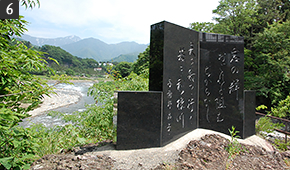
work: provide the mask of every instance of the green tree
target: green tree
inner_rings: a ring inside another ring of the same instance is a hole
[[[137,74],[138,74],[138,75],[142,73],[147,69],[149,69],[149,64],[150,50],[150,46],[148,46],[144,52],[139,54],[138,57],[137,61],[134,63],[132,67],[133,67],[133,71]]]
[[[254,45],[254,49],[251,53],[251,60],[248,59],[249,64],[247,64],[245,68],[246,72],[245,81],[246,79],[245,85],[246,87],[257,90],[259,96],[263,96],[270,100],[272,104],[277,104],[277,102],[286,98],[290,91],[290,51],[290,20],[282,23],[275,23],[271,25],[262,32],[256,35]]]
[[[37,106],[37,105],[44,94],[49,94],[49,87],[41,80],[30,74],[30,72],[42,70],[49,70],[53,72],[46,64],[47,63],[42,57],[42,53],[28,48],[21,42],[17,42],[11,35],[21,35],[25,29],[23,25],[27,23],[26,22],[21,15],[19,20],[3,20],[0,22],[1,32],[2,32],[0,38],[1,43],[0,48],[1,54],[0,63],[0,74],[1,79],[0,86],[1,104],[0,106],[8,108],[18,113],[25,114],[30,110]],[[32,101],[31,107],[25,108],[19,107],[22,101],[27,100]],[[15,45],[11,45],[11,42],[15,43]]]
[[[66,74],[69,75],[75,75],[75,71],[69,68],[69,69],[66,70]]]
[[[215,25],[216,24],[209,22],[195,22],[190,24],[190,29],[197,30],[195,31],[205,32],[209,33],[215,31],[213,30]]]
[[[254,32],[254,27],[258,24],[257,19],[257,15],[258,15],[257,11],[259,8],[255,0],[221,0],[219,6],[212,12],[217,16],[213,18],[215,19],[214,20],[219,23],[214,26],[213,31],[216,33],[227,34],[239,36],[244,36],[245,40],[245,46],[248,48],[251,44],[251,37],[253,36]]]
[[[290,3],[288,0],[257,0],[257,3],[260,7],[258,11],[259,15],[259,19],[261,26],[266,27],[268,23],[269,24],[273,24],[273,23],[282,21],[284,22],[289,19],[289,15]]]
[[[30,116],[26,113],[35,108],[40,103],[40,99],[45,95],[47,95],[52,92],[50,87],[42,80],[37,78],[29,72],[42,70],[43,71],[48,70],[53,71],[48,68],[46,62],[42,57],[44,53],[28,48],[23,43],[17,41],[13,36],[20,36],[28,29],[24,28],[27,24],[22,15],[17,19],[0,19],[0,77],[0,156],[0,169],[6,168],[7,169],[14,169],[29,168],[29,164],[27,164],[31,158],[33,158],[36,151],[36,145],[33,141],[32,135],[26,130],[16,126],[21,119]],[[27,8],[34,8],[40,2],[32,0],[20,0],[20,3]],[[29,107],[22,107],[21,103],[29,103]]]
[[[290,96],[289,94],[286,98],[286,99],[279,101],[279,102],[276,107],[272,107],[271,110],[270,114],[274,116],[283,118],[285,117],[289,117],[290,113]]]
[[[283,21],[289,20],[290,18],[290,4],[289,0],[280,0],[282,1],[282,5],[280,9],[280,11],[283,15]]]
[[[115,68],[116,71],[119,72],[119,73],[123,78],[128,76],[131,72],[132,70],[132,63],[126,62],[120,62]]]

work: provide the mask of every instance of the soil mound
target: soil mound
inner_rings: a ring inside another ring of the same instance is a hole
[[[152,165],[150,169],[160,170],[161,169],[236,169],[246,169],[244,170],[253,169],[290,169],[290,168],[286,163],[290,162],[290,155],[287,151],[282,153],[275,149],[272,151],[266,151],[263,147],[244,144],[240,144],[240,150],[231,155],[226,151],[231,141],[217,134],[207,134],[199,139],[190,141],[185,148],[179,151],[178,157],[173,163],[171,159],[169,162],[165,161]],[[82,169],[120,169],[118,164],[119,160],[108,155],[104,154],[99,154],[102,152],[95,152],[100,144],[92,144],[81,147],[78,147],[60,154],[47,155],[35,162],[31,167],[32,170],[59,169],[73,169],[77,170]],[[134,169],[149,169],[140,162]],[[127,156],[128,162],[136,162],[136,156],[128,157]],[[126,167],[122,167],[121,169],[131,169],[132,167],[129,163]],[[152,162],[149,156],[148,160],[142,160],[148,162]],[[142,155],[142,151],[137,153]],[[109,141],[109,145],[113,145]]]

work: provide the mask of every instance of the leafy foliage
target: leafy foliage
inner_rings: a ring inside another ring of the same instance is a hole
[[[148,46],[144,52],[139,54],[138,57],[137,61],[132,65],[134,73],[139,74],[137,75],[142,74],[148,69],[149,69],[149,60],[150,50],[150,46]]]
[[[290,97],[289,94],[286,98],[286,99],[279,101],[278,105],[276,107],[272,107],[271,110],[270,114],[274,116],[282,118],[283,117],[289,117],[290,111]]]
[[[281,123],[273,123],[271,119],[268,117],[261,117],[256,124],[255,129],[257,134],[261,134],[260,135],[265,137],[265,134],[262,132],[271,133],[275,130],[273,129],[279,129],[285,126]]]
[[[119,72],[119,73],[123,78],[128,76],[131,72],[132,68],[132,63],[126,62],[120,62],[115,68],[115,70]]]
[[[35,139],[29,131],[21,127],[16,127],[16,126],[12,128],[7,130],[1,130],[0,137],[1,137],[0,144],[0,151],[1,153],[0,162],[6,169],[17,168],[22,169],[20,168],[29,169],[30,165],[29,164],[30,160],[34,158],[37,151],[37,148],[38,144],[33,140]]]
[[[249,65],[246,65],[245,68],[248,76],[245,77],[246,82],[246,86],[251,89],[257,90],[259,96],[263,96],[270,99],[273,104],[277,104],[281,100],[285,98],[289,93],[290,78],[289,71],[290,57],[289,52],[290,48],[289,43],[290,33],[289,26],[290,22],[288,21],[282,23],[276,23],[271,25],[262,32],[257,34],[254,46],[252,46],[256,49],[252,51],[250,58]]]
[[[239,154],[239,153],[244,151],[241,145],[237,140],[237,138],[240,138],[240,136],[236,135],[240,132],[238,130],[237,132],[234,126],[232,126],[232,130],[228,129],[230,133],[231,137],[230,143],[228,145],[225,149],[228,151],[229,155],[229,159],[234,159],[235,156]]]
[[[264,110],[268,108],[268,107],[264,105],[259,105],[261,106],[256,107],[256,110],[260,111],[258,110]]]
[[[287,142],[283,141],[285,140],[275,139],[274,143],[275,143],[276,148],[282,151],[286,151],[289,150],[290,142],[289,141]]]
[[[22,119],[29,116],[27,112],[35,108],[41,102],[40,100],[44,95],[48,95],[52,92],[52,88],[47,85],[44,81],[30,74],[30,72],[39,71],[47,71],[53,73],[53,70],[47,67],[47,62],[42,58],[43,53],[27,47],[24,43],[16,41],[16,39],[12,36],[21,36],[26,30],[25,26],[27,23],[21,15],[18,19],[4,19],[0,20],[0,99],[0,169],[6,168],[7,169],[16,169],[29,168],[29,163],[36,153],[37,143],[34,142],[32,133],[28,130],[16,126]],[[19,2],[27,8],[33,8],[40,2],[31,0],[22,0]],[[22,106],[23,103],[28,103],[27,107]]]
[[[29,49],[22,43],[17,41],[13,38],[10,37],[14,35],[20,35],[26,30],[25,27],[26,22],[21,15],[19,20],[1,20],[0,25],[1,30],[0,35],[0,75],[1,79],[0,84],[0,108],[2,108],[2,111],[14,116],[18,117],[5,123],[10,123],[9,127],[13,127],[20,119],[28,116],[26,113],[36,107],[40,102],[42,95],[47,95],[51,92],[51,88],[42,80],[30,74],[29,72],[41,70],[47,70],[53,73],[51,69],[47,67],[45,60],[41,58],[42,53]],[[26,101],[30,101],[31,103],[28,108],[21,107],[21,103]]]
[[[190,29],[191,29],[202,32],[208,32],[208,33],[212,32],[215,24],[210,22],[195,22],[190,24]]]
[[[256,133],[264,137],[266,137],[264,132],[269,133],[275,132],[273,131],[276,129],[280,129],[285,126],[284,125],[283,123],[273,123],[271,119],[271,118],[264,116],[266,117],[260,117],[255,126],[255,129]],[[257,107],[256,110],[263,110],[267,109],[267,106],[263,105],[261,105]]]
[[[251,24],[255,24],[255,18],[251,18],[256,15],[257,7],[257,3],[253,0],[222,0],[218,6],[214,11],[212,12],[218,16],[213,19],[219,23],[219,24],[215,25],[215,31],[219,33],[225,33],[233,35],[244,36],[249,34],[249,28],[253,25]]]
[[[26,10],[28,8],[32,9],[36,7],[36,6],[40,7],[40,3],[39,0],[19,0],[21,5],[24,6],[25,6]]]
[[[44,71],[49,71],[53,73],[51,69],[47,67],[45,60],[41,58],[42,53],[29,49],[23,44],[10,37],[10,36],[15,35],[19,35],[25,31],[24,25],[26,24],[26,21],[22,20],[23,17],[19,17],[22,19],[16,20],[3,20],[0,23],[1,30],[0,45],[1,58],[0,59],[0,73],[1,77],[0,86],[0,100],[1,102],[0,107],[5,107],[5,108],[13,110],[14,112],[24,114],[37,106],[39,102],[43,95],[48,95],[51,89],[47,86],[43,80],[37,78],[28,72],[43,70]],[[26,101],[24,100],[28,100],[32,102],[30,106],[26,108],[20,107],[21,102]]]

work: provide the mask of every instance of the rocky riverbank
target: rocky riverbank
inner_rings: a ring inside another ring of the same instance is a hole
[[[58,82],[54,80],[49,80],[47,83],[55,86],[59,88],[57,88],[53,91],[57,94],[51,94],[48,96],[44,96],[44,98],[42,100],[42,104],[40,104],[38,108],[34,109],[34,110],[29,112],[30,115],[33,116],[39,115],[44,113],[47,111],[62,107],[64,107],[79,102],[81,98],[84,94],[82,94],[80,90],[75,90],[71,88],[63,88],[58,87],[61,84],[55,84]],[[70,82],[77,84],[82,83],[85,85],[89,84],[93,85],[93,83],[98,83],[98,81],[96,80],[70,80]],[[64,83],[63,85],[64,87],[66,86]],[[67,85],[67,86],[71,86],[69,85]]]
[[[50,96],[44,96],[43,100],[42,98],[42,102],[39,106],[39,107],[27,113],[31,115],[31,116],[35,116],[46,112],[47,111],[61,107],[76,103],[80,100],[81,96],[81,94],[76,92],[73,94],[69,93],[71,92],[70,90],[60,89],[56,89],[55,92],[57,94],[50,94]]]

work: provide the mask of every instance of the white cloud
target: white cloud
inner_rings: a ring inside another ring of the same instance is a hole
[[[41,5],[40,9],[26,10],[19,10],[25,16],[31,20],[31,24],[29,34],[33,36],[32,34],[40,33],[42,30],[47,31],[47,27],[51,27],[55,34],[70,33],[84,38],[87,37],[93,37],[98,38],[104,41],[106,40],[114,43],[122,41],[135,41],[139,43],[149,43],[150,29],[150,25],[165,20],[188,28],[190,22],[207,22],[211,21],[212,16],[212,10],[216,8],[218,4],[218,0],[180,0],[176,1],[160,0],[149,0],[145,1],[127,0],[85,0],[81,1],[71,0],[40,0]],[[53,34],[53,33],[46,33],[46,35]]]

